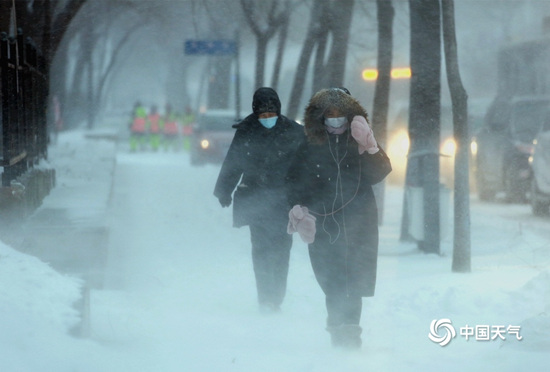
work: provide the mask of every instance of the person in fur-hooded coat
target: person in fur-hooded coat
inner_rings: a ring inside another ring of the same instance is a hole
[[[362,297],[374,296],[376,278],[378,243],[378,223],[377,208],[372,186],[385,178],[391,170],[390,160],[382,149],[377,144],[367,119],[367,112],[349,93],[341,88],[319,90],[311,99],[305,111],[304,123],[307,139],[299,148],[287,174],[289,206],[294,206],[290,213],[289,233],[293,231],[290,227],[295,219],[293,213],[297,206],[306,207],[305,211],[316,218],[314,240],[309,245],[310,260],[317,280],[326,296],[327,320],[327,329],[331,334],[334,346],[360,346],[360,320],[362,305]]]

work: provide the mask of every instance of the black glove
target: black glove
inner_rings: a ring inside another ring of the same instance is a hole
[[[225,207],[229,207],[231,205],[232,199],[231,195],[226,195],[228,196],[222,196],[218,198],[221,206],[225,208]]]

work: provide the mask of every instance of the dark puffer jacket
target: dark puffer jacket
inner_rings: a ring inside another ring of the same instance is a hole
[[[285,231],[288,220],[288,207],[286,197],[285,175],[299,145],[304,139],[304,127],[280,114],[280,102],[275,91],[269,88],[260,88],[255,95],[253,103],[253,113],[234,126],[237,130],[227,155],[222,166],[214,191],[214,195],[219,198],[227,198],[235,191],[233,198],[233,227],[239,227],[256,223],[265,224]],[[263,127],[258,120],[257,110],[261,108],[261,104],[275,105],[279,116],[276,125],[270,129]]]
[[[373,296],[375,287],[378,249],[378,223],[377,208],[372,186],[384,179],[391,170],[389,158],[381,148],[377,153],[372,155],[366,152],[359,156],[358,147],[349,130],[340,135],[327,134],[324,123],[324,112],[330,107],[336,107],[347,116],[349,123],[356,114],[367,118],[366,112],[354,98],[338,89],[322,90],[312,97],[305,111],[305,125],[307,140],[299,148],[287,175],[289,204],[306,206],[317,218],[317,231],[314,242],[309,245],[311,261],[317,279],[325,293],[347,291],[345,293],[362,296]]]

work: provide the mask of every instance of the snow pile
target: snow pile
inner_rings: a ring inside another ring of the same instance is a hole
[[[545,270],[528,282],[523,287],[517,294],[517,300],[521,302],[526,301],[526,302],[535,303],[540,307],[542,312],[550,313],[550,270]]]
[[[1,338],[0,359],[3,365],[14,365],[5,362],[13,358],[17,365],[21,363],[20,356],[26,350],[42,350],[46,344],[53,341],[52,336],[67,337],[67,332],[79,323],[79,315],[73,304],[80,299],[81,282],[77,279],[61,275],[46,264],[36,258],[16,251],[0,241],[0,308],[0,332]]]
[[[506,344],[506,346],[526,351],[537,352],[548,352],[550,348],[550,313],[550,271],[546,270],[525,284],[522,289],[513,294],[513,298],[518,307],[526,303],[534,304],[533,311],[535,315],[522,321],[522,337],[530,341],[527,343],[520,343]]]

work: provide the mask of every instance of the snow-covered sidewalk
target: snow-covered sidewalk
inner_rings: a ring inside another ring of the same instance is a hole
[[[376,296],[365,300],[362,320],[364,347],[358,352],[344,352],[332,349],[324,326],[325,318],[324,299],[311,271],[306,245],[295,236],[287,294],[282,313],[266,317],[257,310],[248,230],[231,228],[231,209],[222,209],[211,194],[218,171],[218,166],[191,167],[186,153],[147,153],[131,154],[121,150],[117,155],[115,174],[98,173],[78,186],[89,191],[89,200],[68,192],[46,198],[43,209],[70,204],[82,215],[93,215],[93,200],[108,208],[103,223],[110,229],[104,288],[91,291],[91,338],[72,338],[67,331],[78,322],[78,313],[71,307],[80,294],[81,280],[57,272],[35,258],[0,244],[0,272],[4,283],[0,295],[0,347],[0,370],[11,371],[408,371],[517,370],[546,371],[550,357],[550,220],[532,217],[527,205],[482,204],[472,198],[472,274],[451,273],[452,237],[443,240],[441,256],[419,254],[414,245],[398,242],[403,190],[391,185],[386,190],[384,225],[380,233],[380,252]],[[59,140],[74,149],[74,157],[60,159],[50,156],[53,167],[68,169],[58,173],[58,187],[75,183],[86,168],[86,153],[105,154],[105,141],[87,139],[80,133],[68,133]],[[456,335],[444,348],[428,338],[432,321],[449,318],[451,324],[441,325],[434,336],[443,336],[454,328]],[[108,184],[114,180],[111,194],[92,182]],[[487,329],[490,340],[482,340]]]

